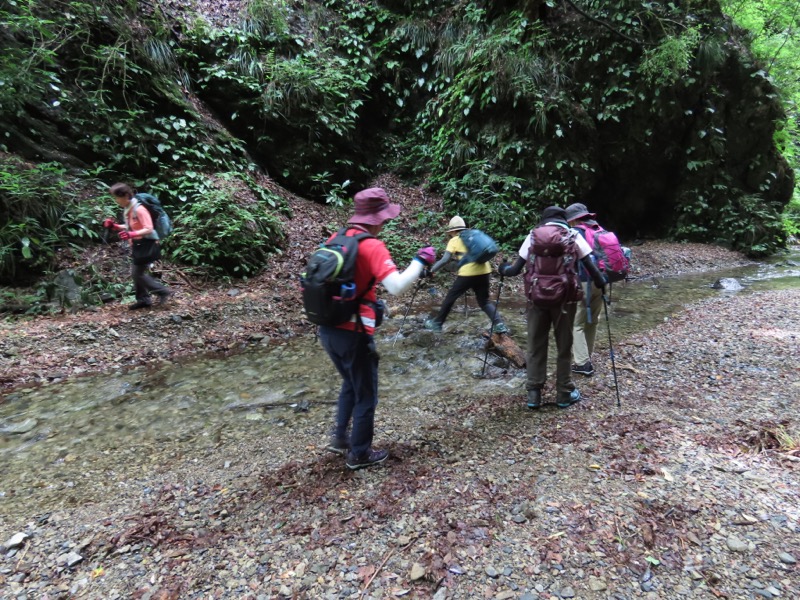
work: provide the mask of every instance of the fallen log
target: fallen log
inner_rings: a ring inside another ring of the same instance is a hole
[[[510,336],[504,334],[494,333],[489,337],[488,333],[484,332],[483,336],[487,339],[485,348],[504,358],[508,359],[516,368],[526,368],[526,357],[525,353]]]

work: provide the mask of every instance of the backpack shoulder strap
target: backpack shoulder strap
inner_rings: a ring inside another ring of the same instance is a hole
[[[376,237],[370,233],[365,231],[348,237],[346,232],[353,228],[347,227],[343,227],[336,233],[339,235],[356,239],[359,244],[363,240]],[[363,298],[376,283],[376,279],[373,275],[370,279],[366,288],[355,298],[359,303],[363,303]],[[357,314],[358,319],[360,322],[360,315]]]
[[[355,238],[359,242],[365,239],[376,237],[369,232],[363,231],[352,236],[347,236],[347,232],[351,229],[355,228],[345,226],[338,230],[337,234],[342,236]]]

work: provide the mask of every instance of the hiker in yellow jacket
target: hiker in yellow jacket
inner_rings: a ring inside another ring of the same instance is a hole
[[[440,332],[444,323],[457,300],[470,289],[474,291],[479,306],[487,315],[490,319],[490,323],[494,323],[493,333],[507,333],[508,329],[501,315],[497,312],[495,303],[489,301],[490,276],[492,268],[490,262],[468,262],[459,268],[456,279],[447,294],[436,316],[425,321],[424,325],[425,329]],[[460,236],[461,232],[467,229],[465,222],[460,216],[454,216],[449,223],[447,231],[451,236],[445,252],[440,260],[431,267],[430,271],[431,275],[443,267],[451,260],[460,260],[468,251]]]

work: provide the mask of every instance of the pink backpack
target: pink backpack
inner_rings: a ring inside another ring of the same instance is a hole
[[[597,260],[599,269],[604,272],[610,282],[616,282],[626,279],[630,268],[630,262],[615,233],[605,230],[598,224],[591,224],[586,223],[576,226],[584,232],[585,238],[592,250]]]

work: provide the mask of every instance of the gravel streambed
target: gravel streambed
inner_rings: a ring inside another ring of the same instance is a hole
[[[580,380],[585,401],[567,410],[526,411],[520,392],[481,397],[444,387],[411,403],[384,399],[378,410],[377,444],[391,450],[387,466],[353,473],[322,449],[326,426],[302,418],[264,439],[256,435],[227,439],[223,433],[186,456],[150,448],[149,467],[86,475],[106,478],[107,488],[89,504],[61,498],[51,510],[0,521],[0,543],[5,542],[0,576],[4,597],[69,598],[619,598],[800,598],[796,561],[800,556],[800,503],[798,499],[798,412],[800,333],[800,289],[716,297],[689,306],[648,331],[614,341],[621,405],[618,409],[608,348],[598,343],[595,378]]]

